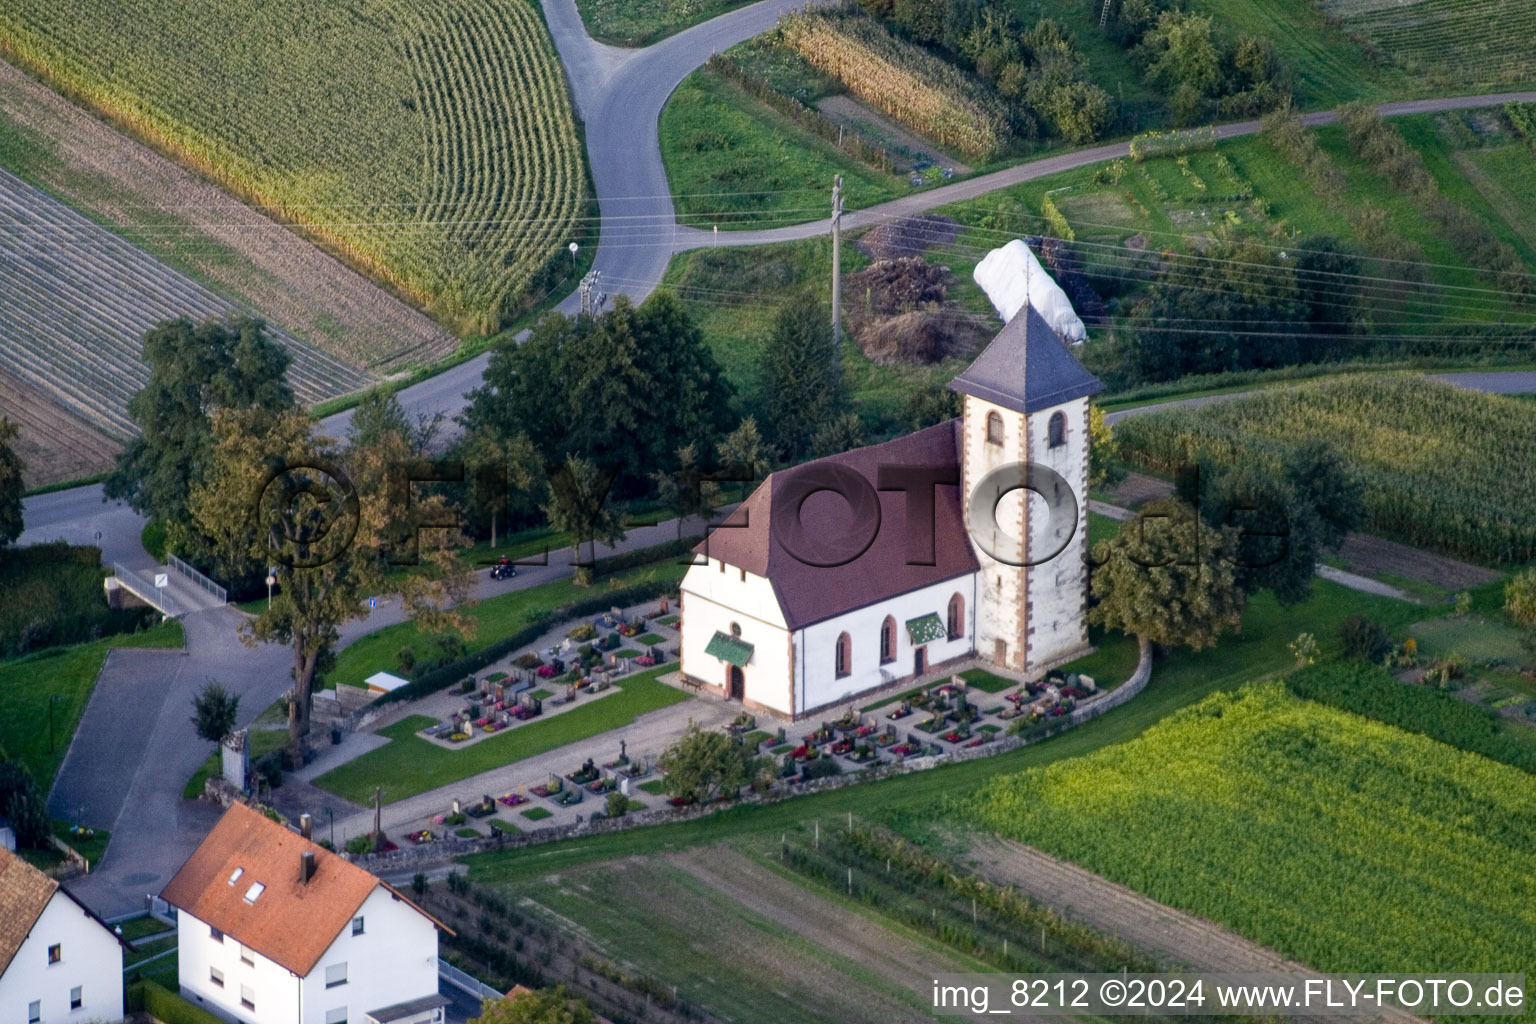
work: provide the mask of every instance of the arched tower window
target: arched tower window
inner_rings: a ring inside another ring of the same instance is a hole
[[[731,622],[729,626],[730,634],[734,637],[740,637],[742,633],[739,623],[735,622]]]
[[[950,600],[948,607],[947,622],[947,635],[949,640],[960,639],[965,633],[964,617],[964,602],[962,597],[959,593],[955,593]]]
[[[987,439],[988,443],[1000,446],[1004,444],[1004,431],[1002,417],[995,410],[987,414]]]
[[[896,657],[896,624],[893,617],[887,616],[882,623],[880,638],[880,663],[885,664],[894,661]]]
[[[838,678],[847,677],[851,672],[851,636],[845,632],[838,637],[836,648],[835,673]]]
[[[1066,418],[1063,412],[1057,411],[1050,417],[1048,425],[1048,445],[1052,448],[1065,444]]]

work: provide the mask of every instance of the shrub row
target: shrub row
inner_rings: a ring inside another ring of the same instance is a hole
[[[701,535],[661,543],[597,559],[593,562],[593,573],[599,578],[673,558],[680,559],[706,539]]]
[[[1217,139],[1214,128],[1208,125],[1198,128],[1148,132],[1134,137],[1129,145],[1129,152],[1133,160],[1140,161],[1165,156],[1175,156],[1202,151],[1215,150]]]
[[[519,648],[535,642],[553,622],[605,612],[611,607],[639,603],[675,592],[678,585],[675,580],[657,580],[626,587],[596,592],[592,596],[540,613],[529,622],[512,633],[466,656],[423,674],[412,682],[381,697],[377,703],[384,704],[415,699],[437,692],[482,669]]]
[[[145,979],[132,984],[126,991],[125,1008],[129,1013],[144,1013],[164,1024],[224,1024],[221,1020],[211,1013],[192,1004],[178,994],[151,980]]]
[[[726,55],[717,53],[706,62],[705,68],[736,85],[749,95],[787,117],[794,122],[840,150],[871,167],[886,173],[894,172],[894,165],[885,149],[875,146],[855,133],[846,132],[823,116],[819,110],[775,89],[766,81]]]

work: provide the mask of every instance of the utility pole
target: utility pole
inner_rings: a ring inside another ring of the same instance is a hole
[[[837,365],[841,367],[841,299],[840,276],[840,220],[843,210],[842,175],[835,175],[832,194],[831,234],[832,238],[832,325],[834,344],[834,357],[837,361]]]

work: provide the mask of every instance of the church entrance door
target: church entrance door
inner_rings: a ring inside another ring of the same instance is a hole
[[[741,700],[744,696],[744,673],[742,669],[734,665],[730,665],[728,669],[728,678],[727,695],[729,699]]]
[[[926,646],[920,646],[914,649],[914,675],[919,676],[925,674],[927,670]]]

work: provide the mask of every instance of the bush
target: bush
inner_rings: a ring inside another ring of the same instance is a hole
[[[137,982],[128,989],[126,996],[126,1008],[131,1012],[141,1012],[165,1024],[223,1024],[220,1018],[186,1000],[157,983],[146,979]]]
[[[596,634],[596,629],[591,624],[585,623],[572,628],[567,634],[567,638],[575,642],[591,640]]]
[[[1343,644],[1346,657],[1355,660],[1366,660],[1379,663],[1392,650],[1393,643],[1385,628],[1376,622],[1357,615],[1351,615],[1339,625],[1339,636]]]
[[[397,666],[400,672],[408,677],[416,664],[416,654],[413,646],[405,645],[397,653]]]
[[[345,846],[347,852],[356,856],[369,854],[373,852],[376,846],[376,839],[371,835],[360,835],[347,840]]]
[[[834,757],[819,757],[814,760],[807,762],[803,771],[804,778],[808,780],[838,775],[842,773],[841,767]]]

